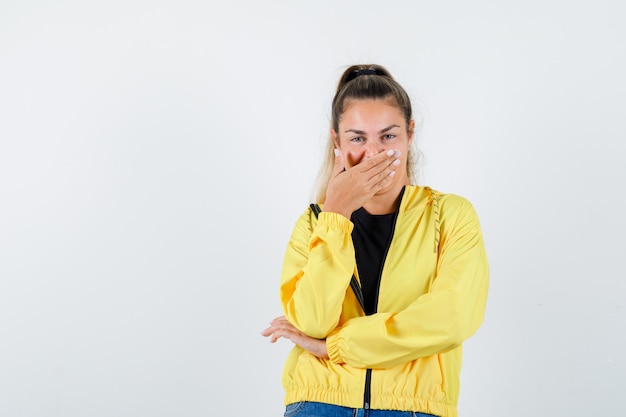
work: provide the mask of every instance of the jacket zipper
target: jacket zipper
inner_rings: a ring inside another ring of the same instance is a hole
[[[363,295],[362,290],[354,274],[351,278],[350,285],[362,309],[365,311],[364,299]],[[321,214],[321,209],[318,204],[312,203],[310,207],[314,214],[317,220],[320,212]]]
[[[382,278],[382,274],[387,256],[395,233],[396,224],[399,213],[400,206],[405,189],[405,187],[403,187],[400,194],[396,211],[392,224],[392,230],[388,240],[378,277],[379,277],[377,289],[375,294],[376,298],[376,302],[374,304],[374,311],[368,315],[374,314],[377,312],[377,308],[380,285]],[[371,396],[371,383],[372,369],[368,368],[366,371],[363,408],[368,409],[370,408]],[[362,298],[362,291],[361,296]]]
[[[363,408],[365,409],[369,409],[370,407],[371,394],[370,390],[371,386],[371,379],[372,369],[367,368],[369,369],[366,369],[366,378],[364,390],[364,403]]]

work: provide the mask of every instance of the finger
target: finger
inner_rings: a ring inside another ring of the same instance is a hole
[[[267,337],[272,335],[278,328],[277,326],[271,325],[265,329],[261,332],[261,335]]]
[[[381,171],[372,170],[370,179],[369,182],[373,182],[375,184],[379,184],[388,181],[396,175],[396,169],[401,163],[400,159],[395,159],[384,165],[379,165],[378,167]]]
[[[285,317],[283,316],[279,316],[272,320],[271,325],[279,325],[287,323],[289,323]]]
[[[370,158],[365,159],[357,165],[360,167],[360,171],[364,173],[368,173],[373,176],[374,175],[385,169],[388,165],[392,163],[400,156],[400,152],[396,150],[387,150],[378,153]]]
[[[271,333],[270,338],[270,343],[274,343],[281,338],[285,338],[285,339],[293,341],[294,339],[298,339],[298,335],[293,333],[286,329],[276,329]]]
[[[299,332],[294,326],[287,322],[283,322],[285,323],[278,323],[271,326],[271,333],[275,334],[279,334],[283,335],[297,333]]]
[[[274,343],[284,334],[284,330],[282,330],[273,326],[270,326],[261,332],[261,336],[262,335],[269,338],[270,343]]]
[[[345,170],[345,164],[344,166],[343,156],[340,150],[335,148],[334,151],[335,157],[334,164],[332,172],[332,177],[334,177]]]
[[[262,331],[261,334],[266,337],[274,335],[284,336],[287,334],[293,334],[300,333],[298,329],[294,326],[283,316],[274,319],[267,328]]]
[[[372,191],[375,192],[386,187],[391,182],[393,178],[396,174],[396,171],[391,171],[390,173],[386,175],[377,183],[372,187]]]

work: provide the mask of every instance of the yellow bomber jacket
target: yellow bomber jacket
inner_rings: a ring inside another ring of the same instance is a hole
[[[406,186],[400,204],[392,239],[383,267],[376,314],[365,316],[350,285],[352,275],[358,276],[351,233],[353,225],[347,218],[335,213],[320,213],[318,219],[309,208],[297,221],[286,250],[279,291],[283,312],[288,320],[307,335],[326,340],[329,359],[320,359],[295,345],[286,359],[282,380],[285,391],[285,404],[303,401],[323,402],[349,407],[414,411],[449,417],[457,417],[462,350],[462,342],[475,333],[483,320],[488,290],[489,273],[485,249],[478,219],[472,205],[464,198],[451,194],[441,194],[427,187]],[[370,403],[364,405],[364,393],[367,389]]]

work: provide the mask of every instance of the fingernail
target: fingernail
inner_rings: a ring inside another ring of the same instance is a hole
[[[395,171],[391,171],[389,174],[390,177],[394,177],[396,172]]]
[[[398,159],[397,159],[393,161],[392,165],[396,166],[400,165],[401,161]]]
[[[400,156],[401,154],[402,153],[398,150],[397,149],[394,153],[394,155],[396,158]]]
[[[335,148],[334,150],[334,154],[336,157],[340,155],[340,151],[339,150]]]
[[[385,153],[389,156],[393,156],[394,155],[394,151],[393,150],[389,150]]]

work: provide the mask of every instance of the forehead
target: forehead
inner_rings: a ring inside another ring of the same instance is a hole
[[[339,121],[339,125],[353,124],[366,125],[397,124],[401,126],[405,124],[403,113],[393,100],[378,100],[370,99],[362,100],[353,99],[345,101],[343,112]]]

